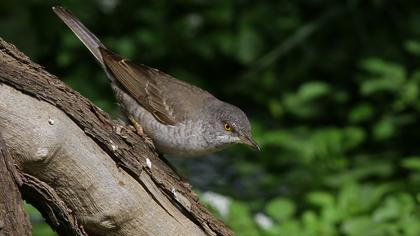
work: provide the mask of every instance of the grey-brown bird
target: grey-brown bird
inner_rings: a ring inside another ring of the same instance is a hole
[[[239,143],[247,144],[259,150],[259,145],[252,139],[250,122],[244,112],[235,106],[219,100],[209,93],[197,87],[176,79],[156,69],[140,64],[136,64],[108,50],[93,33],[92,33],[70,12],[62,7],[53,7],[53,10],[86,46],[103,68],[111,81],[112,87],[116,94],[117,100],[125,113],[136,123],[140,124],[144,131],[153,141],[158,152],[175,156],[187,157],[205,155],[224,148],[232,144]]]

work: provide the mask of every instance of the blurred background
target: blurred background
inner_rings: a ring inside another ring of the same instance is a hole
[[[256,152],[244,146],[236,146],[214,155],[192,160],[169,159],[191,183],[213,212],[240,236],[328,236],[332,235],[355,236],[420,236],[420,147],[419,142],[420,120],[420,1],[357,0],[335,1],[331,0],[263,1],[156,0],[152,1],[124,0],[66,1],[34,0],[20,1],[2,0],[0,4],[0,36],[12,43],[38,63],[117,119],[120,115],[107,79],[101,69],[81,43],[53,13],[50,6],[60,4],[69,9],[85,23],[111,49],[126,57],[162,70],[178,78],[208,90],[217,97],[242,108],[251,120],[255,137],[262,148],[262,152]],[[33,207],[27,205],[34,227],[34,235],[54,235]]]

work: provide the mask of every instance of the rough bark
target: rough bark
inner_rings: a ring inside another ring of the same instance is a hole
[[[54,76],[45,71],[41,66],[33,63],[13,46],[0,39],[0,131],[16,165],[22,184],[20,188],[24,197],[39,209],[53,228],[63,235],[234,235],[220,220],[213,217],[205,207],[199,203],[189,184],[181,180],[143,139],[120,122],[111,120],[109,116],[79,94],[68,87]]]
[[[31,235],[31,226],[28,218],[24,211],[22,198],[18,186],[21,181],[10,154],[0,133],[0,235],[20,235],[22,236]]]

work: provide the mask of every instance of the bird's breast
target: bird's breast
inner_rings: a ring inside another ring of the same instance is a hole
[[[163,153],[175,156],[187,157],[204,155],[210,153],[214,151],[209,145],[204,136],[203,129],[202,125],[196,122],[190,121],[185,122],[185,123],[173,126],[167,126],[157,122],[157,124],[151,125],[151,129],[147,132],[151,137],[154,141],[157,148],[161,153]]]
[[[205,138],[204,135],[205,125],[201,120],[195,121],[189,120],[177,125],[167,125],[160,122],[148,111],[139,104],[132,97],[115,85],[113,85],[113,88],[116,93],[117,98],[124,111],[135,118],[138,123],[142,126],[146,134],[153,140],[158,152],[174,156],[188,157],[204,155],[219,150],[216,148],[211,146]]]

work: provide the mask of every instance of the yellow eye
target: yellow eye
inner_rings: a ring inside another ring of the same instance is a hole
[[[224,123],[224,129],[227,131],[232,131],[232,126],[231,128],[230,124],[226,123]]]

